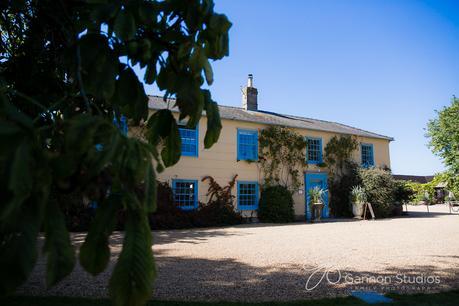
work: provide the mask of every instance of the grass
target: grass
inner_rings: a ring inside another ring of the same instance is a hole
[[[342,298],[311,300],[291,302],[265,302],[261,303],[213,302],[186,302],[164,301],[150,301],[147,306],[213,306],[286,306],[329,306],[333,305],[348,306],[369,305],[353,297]],[[42,297],[20,296],[14,296],[0,299],[0,305],[5,306],[112,306],[111,302],[106,299],[72,298],[73,297]],[[388,295],[396,301],[391,304],[381,304],[384,305],[409,306],[454,306],[459,305],[459,290],[431,294],[401,295],[395,294]]]

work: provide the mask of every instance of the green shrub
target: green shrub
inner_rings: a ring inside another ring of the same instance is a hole
[[[395,186],[394,193],[394,198],[395,202],[402,204],[406,203],[411,202],[414,200],[415,196],[415,192],[411,186],[404,181],[399,180],[395,180],[394,182]]]
[[[261,195],[258,212],[258,216],[259,220],[263,222],[278,223],[283,223],[290,222],[294,221],[294,217],[293,200],[291,192],[289,191],[283,186],[277,185],[279,186],[269,186],[263,189]]]
[[[362,182],[362,185],[365,189],[367,193],[367,199],[372,205],[376,218],[382,218],[390,216],[394,214],[394,212],[399,210],[395,202],[395,196],[396,184],[390,172],[377,168],[363,169],[363,168],[358,171]]]

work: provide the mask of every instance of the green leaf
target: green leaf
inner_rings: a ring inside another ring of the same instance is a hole
[[[212,145],[218,141],[222,127],[217,103],[212,100],[209,90],[204,90],[205,104],[205,108],[207,116],[207,128],[204,140],[204,145],[206,149],[210,148]]]
[[[162,109],[157,111],[148,119],[147,126],[148,129],[146,134],[148,142],[154,146],[157,146],[161,140],[167,137],[170,133],[171,121],[175,121],[171,111],[168,109]]]
[[[109,282],[109,292],[115,306],[142,305],[150,298],[152,290],[152,285],[156,272],[152,249],[152,237],[146,214],[141,211],[135,211],[131,210],[127,212],[127,221],[125,229],[125,236],[122,250]]]
[[[170,131],[168,137],[165,138],[163,144],[163,148],[161,152],[161,156],[165,167],[169,167],[175,165],[179,161],[181,154],[181,139],[177,125],[175,119],[170,121],[170,126],[169,124]]]
[[[13,193],[13,198],[4,205],[1,206],[0,215],[0,220],[4,220],[11,216],[11,214],[18,210],[22,204],[31,194],[33,187],[33,169],[35,164],[32,155],[30,144],[27,142],[22,142],[17,149],[11,166],[8,187]]]
[[[40,228],[42,214],[40,212],[39,206],[31,200],[28,201],[27,209],[22,209],[21,216],[8,224],[4,222],[0,223],[0,296],[13,293],[15,289],[26,281],[32,271],[37,259],[37,238]]]
[[[66,227],[64,216],[56,202],[57,201],[50,201],[47,206],[44,223],[44,229],[46,240],[42,251],[47,255],[47,266],[46,281],[48,288],[54,285],[72,272],[75,264],[75,252],[73,246],[71,245],[69,233]]]
[[[146,94],[142,83],[140,83],[134,71],[129,67],[121,71],[119,78],[116,82],[116,90],[114,95],[112,98],[112,103],[116,105],[122,106],[122,110],[123,114],[130,118],[134,119],[135,123],[139,123],[141,119],[146,120],[148,115],[148,98]]]
[[[113,94],[115,90],[115,79],[118,73],[119,60],[118,59],[108,45],[107,39],[103,35],[89,34],[83,36],[80,40],[79,44],[81,61],[81,75],[85,92],[98,98],[109,99]]]
[[[79,156],[86,155],[88,151],[92,150],[97,143],[94,142],[94,140],[96,133],[99,128],[107,123],[106,119],[99,117],[91,116],[87,114],[82,114],[66,120],[64,130],[64,137],[65,152],[68,152],[74,155],[74,158],[78,160]],[[81,137],[84,135],[86,137]]]
[[[121,200],[120,196],[112,194],[97,208],[97,212],[94,220],[91,225],[87,235],[85,241],[80,249],[80,253],[79,256],[82,267],[87,271],[93,275],[96,275],[105,270],[110,258],[109,237],[115,227],[116,221],[116,213],[121,207]]]
[[[135,21],[131,13],[125,10],[121,10],[118,14],[115,20],[114,29],[115,34],[120,38],[123,40],[129,40],[133,38],[135,34],[136,30],[136,26]]]
[[[176,121],[170,110],[166,109],[162,109],[154,113],[149,119],[147,125],[148,129],[146,135],[148,142],[155,147],[161,143],[163,145],[161,153],[161,157],[165,167],[169,167],[177,163],[181,155],[181,139]]]
[[[149,64],[148,66],[147,64],[146,71],[144,77],[144,79],[145,83],[149,84],[153,84],[153,81],[154,83],[156,77],[156,73],[157,73],[155,64]]]
[[[156,201],[157,199],[156,194],[157,190],[156,179],[156,175],[150,163],[147,168],[144,185],[145,185],[145,202],[147,209],[148,212],[152,213],[156,211],[157,205]]]
[[[213,83],[213,71],[208,59],[207,58],[204,62],[204,70],[207,84],[210,85]]]

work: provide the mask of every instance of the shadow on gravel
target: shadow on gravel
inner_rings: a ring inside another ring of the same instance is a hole
[[[389,266],[380,272],[356,271],[338,267],[324,267],[292,265],[287,264],[273,267],[254,267],[231,259],[223,260],[214,260],[177,257],[158,256],[158,277],[155,283],[154,296],[159,299],[247,301],[269,301],[273,300],[282,301],[307,299],[323,297],[346,296],[353,290],[375,291],[385,293],[416,293],[435,292],[459,288],[459,268],[454,268],[439,270],[433,266],[393,267]]]
[[[265,267],[253,266],[230,259],[213,260],[198,258],[179,257],[155,252],[158,275],[152,290],[154,298],[164,300],[203,301],[287,301],[342,296],[346,296],[353,290],[375,291],[385,293],[418,293],[435,292],[459,288],[459,267],[451,267],[443,269],[428,265],[420,266],[393,267],[389,265],[381,271],[357,271],[343,267],[319,267],[310,265],[290,264],[286,263],[281,265]],[[39,262],[28,282],[19,290],[17,294],[28,295],[97,297],[106,297],[109,278],[116,259],[115,251],[108,269],[96,277],[89,275],[78,264],[73,273],[56,286],[46,290],[43,257]]]

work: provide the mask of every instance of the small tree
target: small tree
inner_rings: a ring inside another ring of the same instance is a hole
[[[372,168],[368,169],[362,168],[358,170],[362,182],[361,184],[366,192],[368,202],[371,203],[377,218],[383,218],[392,215],[396,207],[395,204],[396,189],[397,187],[394,179],[390,172],[377,168]]]
[[[275,185],[281,185],[292,192],[301,186],[302,171],[307,165],[305,157],[306,142],[303,136],[288,128],[276,126],[271,126],[261,131],[259,142],[260,160],[266,186]]]
[[[454,96],[450,106],[445,107],[441,110],[436,112],[437,118],[433,119],[428,122],[426,135],[429,139],[429,145],[433,153],[441,157],[447,169],[448,188],[455,192],[457,194],[459,194],[459,99]]]

